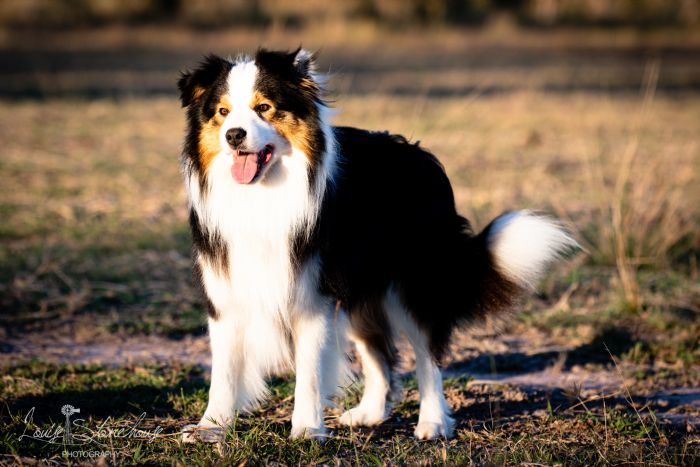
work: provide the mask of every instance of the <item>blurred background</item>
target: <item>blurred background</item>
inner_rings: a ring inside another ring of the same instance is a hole
[[[326,71],[337,72],[336,89],[344,93],[389,92],[393,94],[442,94],[508,90],[529,86],[556,92],[576,89],[638,91],[648,58],[665,58],[658,85],[665,90],[693,89],[698,85],[696,48],[700,35],[700,3],[696,0],[357,0],[292,2],[287,0],[58,0],[5,0],[0,3],[0,81],[0,95],[11,98],[60,96],[103,97],[173,95],[172,73],[196,62],[203,53],[212,51],[226,55],[252,51],[260,45],[293,48],[300,44],[322,52],[321,61]],[[519,73],[502,73],[486,77],[485,73],[517,68]]]
[[[661,391],[685,391],[685,396],[657,406],[674,424],[697,423],[700,404],[698,392],[700,360],[700,182],[700,0],[307,0],[1,0],[0,13],[0,362],[12,366],[33,358],[53,365],[86,362],[118,364],[178,360],[208,366],[204,307],[191,281],[186,204],[178,163],[185,122],[175,87],[179,72],[193,66],[209,51],[228,56],[253,52],[260,46],[293,49],[300,45],[319,52],[319,69],[330,74],[329,98],[336,110],[335,123],[401,133],[438,154],[453,182],[458,208],[480,229],[505,209],[532,208],[551,213],[566,222],[586,249],[554,272],[497,335],[489,325],[457,336],[448,365],[456,374],[503,375],[547,386],[581,385],[591,391],[618,386],[624,381],[634,394],[652,398]]]

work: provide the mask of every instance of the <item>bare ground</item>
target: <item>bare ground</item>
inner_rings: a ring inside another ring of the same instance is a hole
[[[416,38],[375,53],[376,43],[349,50],[338,44],[326,49],[325,68],[348,63],[337,71],[335,123],[393,130],[419,140],[439,156],[453,182],[458,208],[479,228],[505,209],[528,207],[546,210],[566,220],[587,251],[558,268],[508,321],[458,333],[444,364],[448,399],[459,421],[459,439],[449,446],[501,446],[513,453],[526,435],[529,449],[556,440],[558,459],[596,447],[605,460],[609,449],[632,449],[653,437],[652,449],[683,446],[700,450],[700,284],[698,280],[700,129],[697,46],[591,43],[530,41],[515,46],[454,36],[442,49],[434,38],[424,45]],[[2,402],[13,411],[69,397],[51,388],[40,390],[43,372],[81,373],[80,365],[99,365],[125,377],[143,375],[139,388],[149,392],[162,376],[155,364],[176,369],[166,396],[147,397],[142,405],[156,404],[173,432],[201,414],[209,358],[204,316],[199,295],[191,284],[185,202],[177,162],[184,123],[172,88],[177,71],[201,52],[195,45],[177,52],[116,50],[104,55],[104,45],[85,55],[74,42],[59,53],[30,45],[0,52],[0,84],[15,95],[0,104],[1,175],[0,210],[0,364],[4,370]],[[611,217],[618,179],[626,169],[631,181],[622,206],[641,307],[632,310],[626,303],[616,261]],[[407,400],[377,432],[361,431],[363,444],[409,434],[417,412],[411,353],[404,345],[401,367]],[[71,389],[70,397],[95,395],[94,412],[100,412],[103,396],[116,397],[132,388],[102,390],[103,381],[113,381],[99,369],[93,389]],[[291,401],[286,393],[262,408],[263,418],[288,425]],[[184,365],[198,367],[197,392],[184,395],[182,405],[169,398],[190,380],[176,371]],[[655,62],[659,64],[657,95],[644,106],[638,90]],[[631,442],[617,447],[608,438],[608,424],[615,422],[615,432]],[[40,366],[37,374],[23,368],[31,359]],[[121,409],[127,416],[133,411],[126,402]],[[250,41],[231,42],[244,49]],[[632,164],[621,163],[632,152]],[[218,42],[206,37],[205,46]]]
[[[610,352],[608,359],[600,355],[588,356],[578,348],[565,345],[545,333],[532,330],[522,330],[517,333],[474,334],[466,332],[458,333],[444,362],[444,376],[447,380],[448,402],[458,416],[474,420],[484,416],[474,413],[475,406],[486,403],[498,406],[490,416],[497,418],[529,415],[546,416],[546,408],[553,400],[562,405],[585,407],[587,411],[599,407],[602,400],[627,407],[631,404],[642,408],[646,416],[650,413],[668,428],[692,433],[700,430],[700,372],[676,366],[622,362]],[[11,366],[16,362],[34,360],[57,364],[137,367],[143,365],[160,364],[201,366],[207,374],[211,366],[207,336],[188,336],[176,339],[153,335],[148,336],[102,335],[98,338],[61,336],[54,333],[34,333],[19,339],[10,339],[3,343],[3,352],[0,356],[0,366]],[[409,345],[402,341],[400,348],[402,359],[396,370],[407,378],[413,371],[413,355]],[[461,378],[472,397],[465,397],[464,392],[453,389],[451,380]],[[358,373],[359,367],[354,363],[354,370]]]

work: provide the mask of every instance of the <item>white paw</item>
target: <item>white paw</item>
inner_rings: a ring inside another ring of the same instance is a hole
[[[453,430],[454,422],[450,417],[444,416],[441,423],[429,422],[419,422],[416,427],[414,433],[416,438],[420,440],[431,440],[439,437],[450,438],[453,436]]]
[[[338,420],[341,425],[358,427],[359,426],[373,426],[382,423],[386,417],[385,416],[384,410],[370,410],[363,406],[359,406],[346,411],[340,416]]]
[[[290,439],[313,439],[321,441],[325,441],[328,437],[327,431],[324,426],[320,428],[316,427],[307,427],[295,426],[293,425],[290,435]]]
[[[225,437],[225,429],[219,426],[211,425],[204,425],[201,424],[197,425],[188,425],[183,428],[182,433],[182,441],[185,443],[195,443],[199,442],[210,443],[220,443],[224,441]]]

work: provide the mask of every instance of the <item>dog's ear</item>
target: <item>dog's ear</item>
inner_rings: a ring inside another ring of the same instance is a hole
[[[291,52],[281,51],[273,51],[262,48],[257,51],[255,58],[256,64],[261,68],[275,75],[290,79],[312,79],[315,72],[315,55],[300,47]]]
[[[313,77],[316,71],[316,61],[318,53],[316,52],[313,53],[300,47],[292,53],[294,57],[293,61],[293,65],[300,74],[304,77]]]
[[[180,91],[181,107],[186,107],[199,100],[206,90],[211,86],[225,73],[232,67],[230,62],[216,55],[211,54],[206,57],[195,70],[183,72],[177,83]]]

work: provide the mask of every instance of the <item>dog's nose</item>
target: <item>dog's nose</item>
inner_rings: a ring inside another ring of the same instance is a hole
[[[232,147],[236,148],[242,144],[246,136],[246,131],[242,128],[232,128],[226,131],[225,137],[227,141]]]

